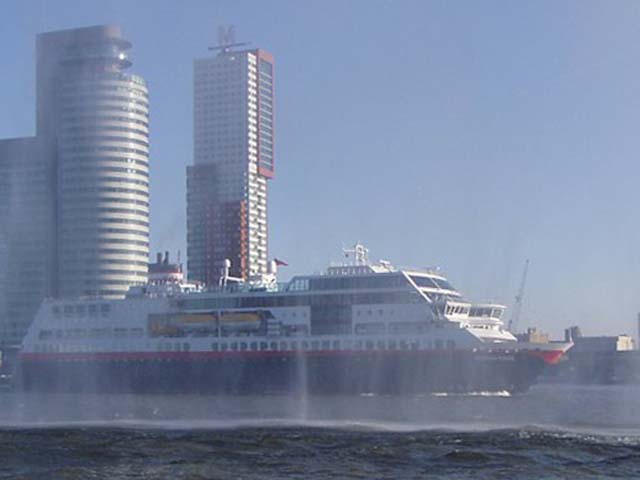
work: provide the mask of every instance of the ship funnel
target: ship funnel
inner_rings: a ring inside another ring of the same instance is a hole
[[[158,252],[156,258],[156,262],[157,264],[161,264],[162,262],[162,253],[160,252]]]
[[[167,251],[165,251],[164,262],[162,263],[167,264],[169,263],[169,252]]]

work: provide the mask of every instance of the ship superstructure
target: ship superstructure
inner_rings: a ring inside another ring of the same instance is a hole
[[[157,262],[166,266],[151,269],[149,286],[132,288],[125,300],[78,299],[45,301],[23,344],[22,377],[26,388],[41,389],[165,391],[277,392],[304,389],[320,392],[399,392],[494,390],[522,390],[529,386],[545,363],[554,363],[569,346],[565,344],[533,345],[519,344],[501,322],[505,307],[498,304],[474,304],[466,301],[439,270],[395,267],[387,262],[369,263],[364,247],[357,245],[351,262],[329,267],[325,274],[296,276],[286,283],[275,283],[275,270],[261,281],[242,283],[222,280],[215,288],[203,289],[200,285],[183,283],[180,269],[172,268],[167,257]]]

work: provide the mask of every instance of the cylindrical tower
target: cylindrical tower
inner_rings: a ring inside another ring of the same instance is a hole
[[[58,212],[58,263],[59,295],[64,296],[97,296],[109,298],[123,297],[130,286],[145,283],[147,279],[149,244],[149,189],[148,92],[143,78],[122,72],[130,65],[125,52],[130,46],[123,38],[106,36],[91,43],[71,44],[61,60],[61,73],[57,79],[58,122],[57,127]]]

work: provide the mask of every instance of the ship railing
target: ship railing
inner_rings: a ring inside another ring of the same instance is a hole
[[[223,286],[211,286],[207,288],[207,292],[216,293],[259,293],[264,292],[275,293],[279,293],[288,291],[289,283],[287,282],[276,282],[278,283],[260,284],[254,284],[244,283],[230,284]]]

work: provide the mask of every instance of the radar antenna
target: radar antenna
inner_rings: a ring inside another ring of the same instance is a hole
[[[218,45],[216,46],[209,47],[209,51],[218,51],[222,54],[230,52],[232,48],[237,47],[248,45],[251,43],[249,42],[236,42],[235,38],[235,27],[232,25],[225,26],[218,26]]]
[[[358,266],[369,265],[369,260],[368,256],[369,250],[365,246],[359,243],[357,243],[350,249],[343,248],[343,252],[347,258],[352,258],[353,264]]]
[[[524,267],[519,289],[515,297],[515,302],[514,304],[512,316],[509,322],[508,330],[513,333],[518,327],[524,296],[529,264],[529,259],[526,259]]]

